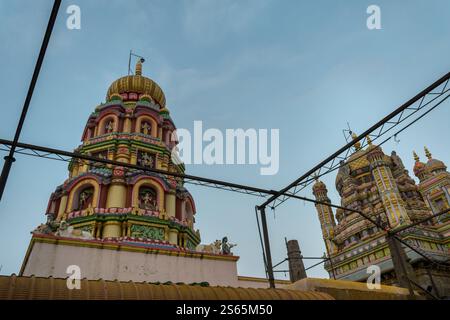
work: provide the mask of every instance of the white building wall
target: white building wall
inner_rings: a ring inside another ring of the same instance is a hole
[[[183,253],[170,255],[155,251],[139,252],[132,252],[123,250],[94,248],[85,246],[80,246],[39,242],[34,242],[23,268],[23,276],[29,276],[33,275],[45,277],[64,278],[70,276],[66,272],[68,265],[78,265],[81,270],[81,278],[127,281],[142,282],[165,282],[170,281],[174,283],[181,282],[185,283],[206,282],[213,286],[245,286],[238,282],[236,260],[230,260],[209,258],[191,257],[184,256]]]

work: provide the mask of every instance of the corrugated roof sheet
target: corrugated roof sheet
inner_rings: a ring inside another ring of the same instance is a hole
[[[157,284],[113,281],[81,279],[81,289],[67,289],[67,279],[62,279],[38,277],[25,277],[12,275],[10,276],[0,276],[0,299],[29,299],[96,300],[334,300],[330,295],[317,292],[282,289],[265,289],[222,287],[215,287],[181,284]]]

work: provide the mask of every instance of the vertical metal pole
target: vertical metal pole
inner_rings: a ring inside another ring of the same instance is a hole
[[[265,211],[265,207],[258,207],[259,210],[261,215],[261,219],[263,236],[264,240],[265,254],[267,266],[267,272],[269,280],[269,284],[270,288],[275,288],[274,274],[273,272],[272,259],[271,255],[269,237]]]
[[[435,283],[430,270],[431,266],[432,265],[430,265],[426,267],[426,271],[430,279],[432,287],[434,289],[434,293],[439,299],[440,295],[438,289]]]
[[[128,75],[130,75],[131,67],[131,59],[132,51],[131,49],[129,54],[128,69]]]
[[[50,38],[56,20],[57,14],[62,0],[55,0],[53,6],[39,54],[32,77],[28,90],[26,98],[24,103],[19,121],[16,129],[15,136],[8,155],[4,157],[5,161],[1,174],[0,179],[0,202],[2,197],[6,184],[9,174],[12,165],[15,160],[14,155],[20,135],[27,113],[29,106],[34,90],[40,71],[46,51]]]
[[[401,245],[394,235],[388,233],[386,235],[390,251],[395,273],[400,286],[408,289],[412,299],[415,297],[412,285],[409,277],[413,277],[413,271],[411,266],[406,259],[406,254],[403,249]]]

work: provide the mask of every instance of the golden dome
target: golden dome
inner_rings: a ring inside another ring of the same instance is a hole
[[[433,158],[431,153],[430,152],[427,147],[424,147],[425,153],[428,159],[426,166],[427,170],[431,172],[436,171],[445,171],[447,168],[445,164],[441,160],[435,159]]]
[[[157,83],[150,79],[146,77],[142,76],[142,65],[140,61],[136,65],[136,70],[135,75],[130,75],[122,77],[114,81],[110,86],[107,92],[106,100],[109,101],[113,95],[132,92],[151,96],[163,109],[166,102],[165,96],[162,90]]]
[[[316,177],[316,180],[313,186],[312,185],[312,189],[314,196],[319,197],[322,195],[326,195],[328,191],[325,184]]]
[[[354,171],[365,167],[369,167],[370,163],[367,158],[367,152],[368,150],[359,149],[359,150],[355,152],[348,158],[347,162],[349,165],[351,170]]]
[[[326,187],[326,186],[321,180],[317,179],[316,180],[312,188],[313,188],[313,191],[316,192],[322,190],[327,190]]]

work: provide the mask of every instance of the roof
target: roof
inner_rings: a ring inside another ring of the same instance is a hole
[[[42,300],[48,299],[73,300],[334,300],[331,296],[325,293],[284,289],[265,289],[222,287],[214,287],[197,285],[177,284],[158,284],[127,282],[81,279],[81,288],[71,290],[67,288],[66,279],[49,278],[32,276],[26,277],[13,275],[9,276],[0,276],[0,300],[10,299],[23,300],[33,299]]]
[[[405,300],[410,298],[408,289],[399,287],[384,285],[380,285],[380,289],[369,289],[366,282],[361,282],[338,280],[329,279],[305,278],[285,287],[291,289],[314,291],[319,291],[323,293],[327,293],[337,300]],[[424,299],[420,296],[415,292],[415,299]]]
[[[238,276],[238,280],[241,281],[248,281],[255,282],[268,283],[268,279],[264,278],[248,276]],[[275,284],[286,285],[293,283],[289,280],[279,279],[274,279],[275,283]]]
[[[142,66],[139,60],[136,66],[136,71],[134,75],[130,75],[124,76],[114,81],[110,86],[107,92],[107,102],[111,99],[113,95],[119,95],[124,93],[132,92],[147,95],[151,97],[163,108],[165,107],[166,99],[164,94],[162,90],[156,82],[149,78],[142,76]]]

